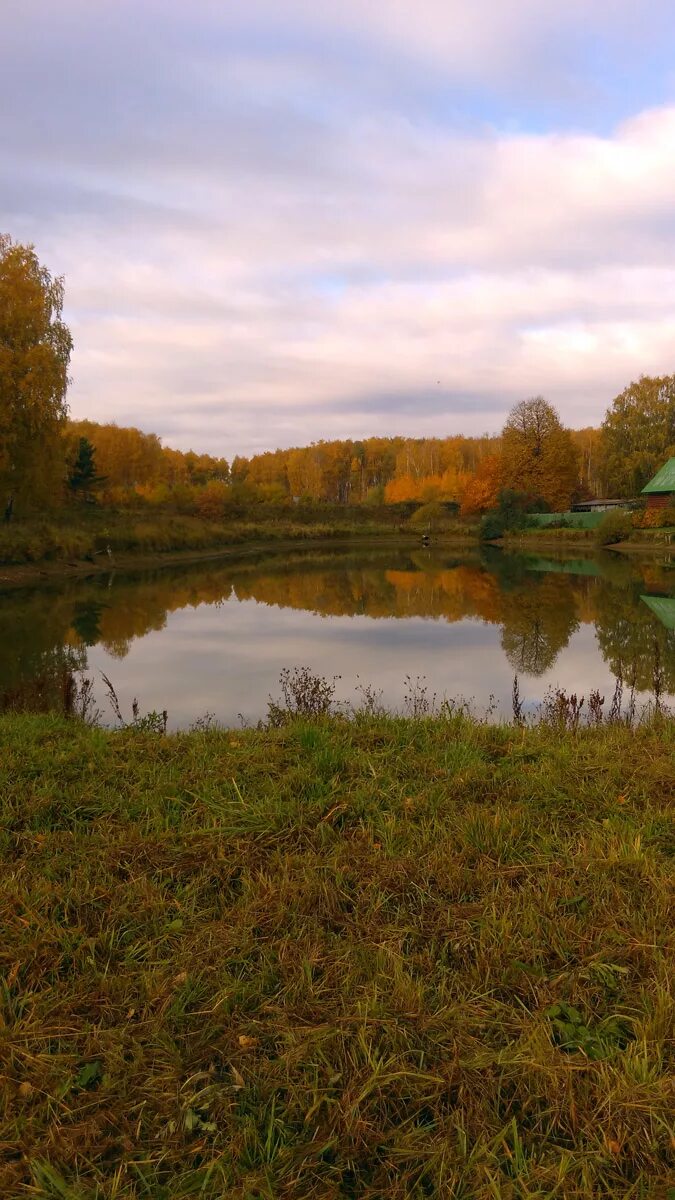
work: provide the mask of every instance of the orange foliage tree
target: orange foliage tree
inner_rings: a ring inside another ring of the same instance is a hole
[[[501,455],[493,454],[483,459],[476,472],[468,481],[463,491],[460,510],[462,515],[478,515],[496,507],[498,495],[502,484],[502,470]]]

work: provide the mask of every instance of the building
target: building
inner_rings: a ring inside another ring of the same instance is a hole
[[[675,507],[675,457],[669,459],[642,490],[642,494],[646,496],[647,508],[664,508]]]
[[[592,499],[590,500],[580,501],[571,505],[571,512],[602,512],[611,510],[616,508],[623,509],[629,507],[629,502],[625,500],[615,499],[602,499],[596,500]]]

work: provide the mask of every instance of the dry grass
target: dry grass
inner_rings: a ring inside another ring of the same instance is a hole
[[[134,553],[149,554],[213,549],[218,547],[256,542],[292,541],[389,535],[397,533],[397,527],[390,517],[386,522],[378,511],[372,514],[343,508],[341,512],[332,510],[321,520],[320,514],[252,508],[219,522],[169,512],[149,513],[96,509],[89,513],[66,511],[52,520],[38,519],[19,521],[0,526],[0,565],[69,560],[97,560],[114,563],[115,555]]]
[[[458,1200],[543,1200],[600,1197],[665,1200],[673,1190],[673,867],[674,726],[667,718],[632,730],[620,724],[570,731],[477,724],[460,716],[416,721],[383,717],[299,720],[264,731],[210,731],[165,737],[134,731],[109,732],[53,716],[8,715],[0,719],[0,912],[1,1196],[78,1200],[144,1198],[454,1198]]]

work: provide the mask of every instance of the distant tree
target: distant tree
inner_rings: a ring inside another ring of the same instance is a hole
[[[212,480],[198,491],[195,502],[196,513],[202,518],[212,520],[222,520],[228,507],[232,502],[232,490],[229,485],[217,480]]]
[[[391,480],[386,484],[384,493],[386,503],[390,504],[419,499],[419,480],[414,479],[410,474],[403,474]]]
[[[579,455],[568,430],[564,429],[555,409],[540,396],[518,403],[510,413],[502,434],[502,486],[533,498],[541,498],[553,511],[560,511],[569,507],[578,484],[579,469]]]
[[[89,499],[94,491],[105,480],[97,472],[95,459],[96,455],[95,449],[91,442],[85,437],[79,437],[76,454],[72,463],[68,477],[68,485],[71,492],[74,496]]]
[[[468,481],[463,492],[461,502],[461,515],[468,515],[481,514],[495,507],[501,487],[502,471],[501,455],[489,454],[479,464],[475,473]]]
[[[570,431],[573,443],[577,447],[580,456],[579,469],[579,488],[580,496],[587,498],[596,498],[602,494],[602,482],[600,476],[601,457],[603,440],[601,429],[590,426],[582,429]]]
[[[638,494],[649,480],[669,457],[675,456],[675,376],[653,377],[642,376],[613,400],[602,424],[601,475],[605,495],[630,498]]]
[[[61,433],[67,414],[66,396],[72,337],[62,318],[64,291],[63,280],[52,276],[40,263],[33,247],[14,243],[8,236],[0,235],[0,494],[7,520],[18,506],[51,506],[61,501],[65,468],[65,448]]]
[[[232,484],[242,484],[246,479],[248,474],[249,462],[245,457],[235,456],[231,464],[230,473]]]
[[[126,489],[131,490],[143,485],[153,484],[163,478],[165,463],[164,454],[159,436],[131,427],[119,427],[115,423],[101,424],[86,420],[68,423],[67,440],[77,445],[77,438],[84,437],[91,443],[95,450],[97,468],[106,479],[108,492],[114,489]]]

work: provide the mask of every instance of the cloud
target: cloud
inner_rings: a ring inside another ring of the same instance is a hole
[[[58,14],[42,0],[11,1],[0,48],[0,102],[10,114],[0,147],[0,227],[35,243],[46,264],[67,276],[67,312],[76,340],[71,401],[74,414],[138,423],[173,442],[231,454],[333,436],[497,430],[512,402],[537,391],[548,395],[571,424],[598,420],[611,397],[639,373],[671,371],[675,311],[675,107],[668,102],[672,81],[665,66],[642,79],[636,47],[648,46],[658,67],[664,35],[675,23],[670,7],[656,2],[638,24],[629,0],[604,0],[591,8],[577,0],[555,11],[533,0],[403,3],[312,5],[301,0],[256,0],[237,9],[203,0],[189,6],[154,0],[97,4],[63,0]],[[597,68],[598,37],[607,58]]]

